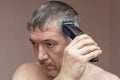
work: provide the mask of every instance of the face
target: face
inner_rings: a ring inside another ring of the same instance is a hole
[[[47,70],[48,74],[55,77],[59,72],[62,62],[63,55],[64,51],[64,49],[69,43],[70,42],[63,34],[60,27],[58,26],[57,22],[53,22],[45,24],[45,26],[44,27],[40,29],[41,28],[37,27],[33,30],[32,28],[29,32],[30,34],[30,40],[33,46],[33,49],[36,56],[37,60],[43,68]]]

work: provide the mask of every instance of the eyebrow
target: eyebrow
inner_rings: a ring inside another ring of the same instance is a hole
[[[46,39],[45,42],[50,42],[48,41],[52,42],[56,42],[56,40],[50,39]]]
[[[46,42],[51,41],[52,42],[56,42],[56,40],[51,38],[49,39],[42,40],[42,42]],[[30,38],[29,37],[29,41],[32,42],[37,42],[35,41]]]

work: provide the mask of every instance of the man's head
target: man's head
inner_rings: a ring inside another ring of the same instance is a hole
[[[76,26],[80,26],[79,17],[76,11],[71,7],[65,3],[58,1],[50,1],[40,6],[42,7],[37,8],[33,14],[28,22],[27,27],[30,33],[30,40],[33,45],[34,52],[38,61],[41,65],[41,66],[47,70],[48,74],[52,75],[50,76],[55,76],[59,73],[62,63],[62,59],[64,54],[64,50],[66,46],[70,43],[70,41],[63,33],[61,29],[61,25],[62,21],[66,21],[73,20]]]
[[[62,21],[71,21],[69,20],[74,21],[75,25],[76,26],[80,26],[80,19],[78,14],[72,7],[65,3],[58,1],[50,1],[45,3],[42,5],[42,6],[36,9],[28,22],[27,26],[29,30],[31,28],[29,27],[34,27],[34,28],[39,26],[40,27],[44,27],[44,26],[49,19],[50,22],[54,21],[58,21],[59,25],[61,26]]]

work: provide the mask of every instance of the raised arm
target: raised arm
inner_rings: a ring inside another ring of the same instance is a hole
[[[92,38],[85,34],[80,36],[79,36],[74,39],[66,48],[64,52],[63,62],[60,73],[59,74],[56,78],[55,80],[80,80],[80,79],[84,73],[86,69],[86,67],[91,59],[95,58],[96,57],[102,53],[101,49],[98,46]]]

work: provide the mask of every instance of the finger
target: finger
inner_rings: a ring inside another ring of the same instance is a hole
[[[102,50],[96,50],[84,56],[84,58],[88,61],[89,61],[94,58],[97,57],[98,57],[98,55],[102,54]]]
[[[69,47],[73,46],[79,42],[80,40],[84,39],[88,39],[90,37],[88,35],[84,34],[83,35],[77,36],[76,36],[68,46]]]
[[[90,39],[83,39],[77,43],[75,44],[77,45],[73,46],[73,48],[78,49],[82,48],[86,46],[94,45],[98,45],[97,44],[94,40]]]
[[[79,54],[83,55],[88,54],[96,50],[100,50],[100,47],[99,47],[95,45],[90,45],[92,46],[86,46],[82,48],[78,51],[78,55]]]

